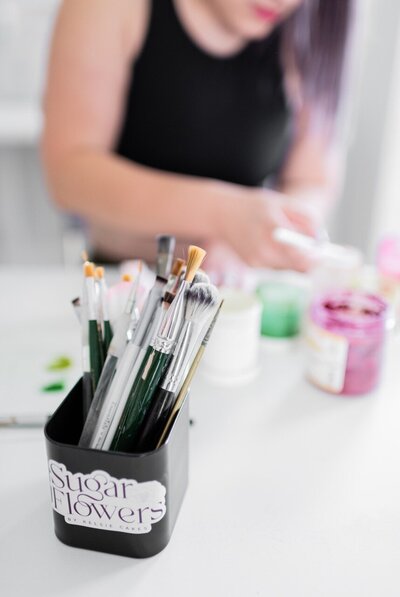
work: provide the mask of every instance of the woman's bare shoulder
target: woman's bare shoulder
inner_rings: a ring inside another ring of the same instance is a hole
[[[151,0],[118,0],[123,4],[126,41],[128,53],[133,57],[140,53],[146,34],[148,22],[150,14],[151,4]],[[111,4],[113,4],[113,0],[111,0]]]
[[[63,28],[67,29],[85,26],[90,22],[92,33],[98,32],[101,37],[106,30],[112,31],[117,35],[122,44],[123,52],[132,58],[139,53],[145,37],[150,10],[150,0],[83,0],[63,0],[59,15],[59,22]]]

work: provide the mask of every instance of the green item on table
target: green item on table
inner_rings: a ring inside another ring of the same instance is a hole
[[[68,357],[63,355],[56,358],[50,362],[47,366],[47,370],[52,371],[58,371],[66,369],[72,366],[72,360]]]
[[[47,393],[59,392],[64,390],[65,388],[65,382],[61,380],[59,381],[52,382],[46,385],[41,388],[42,392]]]
[[[264,282],[258,287],[257,292],[263,307],[261,325],[261,335],[278,338],[287,338],[292,337],[298,334],[300,330],[301,320],[304,309],[304,292],[300,287],[284,282]]]

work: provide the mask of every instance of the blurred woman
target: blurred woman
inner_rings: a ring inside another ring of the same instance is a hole
[[[273,231],[277,226],[291,227],[308,234],[316,234],[327,200],[334,194],[336,178],[332,153],[335,116],[338,107],[351,11],[351,0],[84,0],[65,0],[60,11],[53,40],[45,101],[44,159],[52,195],[59,206],[87,220],[90,244],[97,258],[118,259],[134,256],[153,260],[155,233],[173,233],[183,245],[188,240],[208,245],[216,255],[233,254],[250,265],[303,270],[310,265],[302,253],[274,242]]]

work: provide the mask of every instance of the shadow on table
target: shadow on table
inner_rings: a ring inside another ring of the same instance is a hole
[[[145,560],[127,558],[69,547],[61,543],[54,534],[52,512],[49,499],[45,498],[42,482],[22,487],[20,492],[2,492],[2,532],[0,554],[1,584],[5,591],[3,595],[39,595],[43,597],[52,597],[63,594],[79,595],[92,594],[106,578],[134,568],[135,582],[140,582],[141,577],[145,575],[153,558]],[[19,518],[11,520],[6,518],[7,509],[12,513],[19,512]]]

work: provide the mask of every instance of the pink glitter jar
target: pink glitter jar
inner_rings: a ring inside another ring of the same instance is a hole
[[[308,355],[307,376],[314,384],[327,391],[337,394],[357,395],[369,392],[377,386],[380,376],[386,331],[387,305],[383,299],[375,295],[360,292],[346,291],[337,291],[321,297],[313,302],[310,312],[310,321],[307,334]]]

